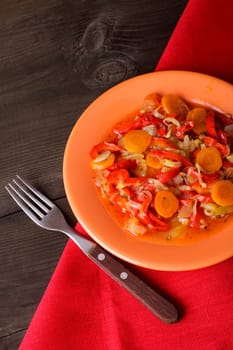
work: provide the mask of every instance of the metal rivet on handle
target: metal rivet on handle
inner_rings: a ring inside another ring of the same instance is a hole
[[[99,254],[98,255],[98,260],[103,261],[105,258],[105,254],[101,253]]]
[[[124,280],[128,278],[128,273],[124,272],[121,272],[120,277],[123,281]]]

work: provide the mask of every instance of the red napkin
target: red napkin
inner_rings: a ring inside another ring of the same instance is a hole
[[[73,242],[69,241],[66,247],[20,347],[21,350],[51,350],[77,349],[86,350],[146,350],[150,349],[163,350],[186,350],[190,348],[194,350],[233,350],[233,259],[229,259],[223,262],[210,267],[192,271],[182,272],[170,272],[154,271],[135,267],[135,270],[153,285],[165,292],[182,306],[184,313],[180,322],[172,325],[165,325],[155,317],[125,290],[112,280],[83,255]],[[197,71],[214,75],[233,83],[233,47],[232,43],[233,33],[233,5],[232,0],[219,1],[215,0],[190,0],[176,28],[158,65],[157,70],[180,69]],[[83,230],[78,224],[77,229]]]

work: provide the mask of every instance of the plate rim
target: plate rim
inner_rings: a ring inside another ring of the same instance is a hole
[[[77,208],[72,195],[72,189],[68,179],[69,175],[67,171],[68,167],[67,162],[68,154],[77,130],[80,124],[84,122],[87,114],[99,103],[117,90],[120,89],[128,84],[134,84],[134,82],[152,77],[160,76],[164,78],[170,76],[185,76],[191,78],[206,79],[226,87],[231,90],[233,95],[233,85],[221,79],[210,75],[197,72],[180,70],[171,70],[167,71],[152,72],[136,76],[117,84],[103,93],[92,102],[90,104],[76,121],[69,135],[65,148],[63,163],[63,180],[67,199],[76,218],[91,237],[101,246],[114,255],[132,264],[146,268],[165,271],[184,271],[202,268],[213,265],[229,258],[233,256],[233,250],[230,246],[223,258],[222,254],[212,255],[214,256],[208,258],[208,263],[205,258],[204,260],[186,262],[184,267],[184,264],[167,263],[155,261],[148,261],[145,259],[139,259],[126,254],[124,251],[114,248],[103,240],[93,232],[93,226],[88,222],[86,220]],[[194,247],[198,250],[203,244],[203,240],[189,245],[178,246],[174,245],[155,245],[160,248],[159,251],[170,250],[168,249],[176,250],[178,254],[182,254],[184,250],[189,250],[189,247]],[[232,104],[232,114],[233,112],[233,102]]]

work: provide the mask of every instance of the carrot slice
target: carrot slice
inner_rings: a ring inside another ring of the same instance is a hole
[[[179,207],[179,202],[177,198],[171,191],[167,190],[162,190],[156,194],[154,201],[154,207],[157,213],[161,216],[165,218],[169,218],[173,216],[175,214]]]
[[[148,153],[146,156],[146,160],[147,166],[152,167],[150,168],[158,169],[162,168],[163,165],[160,159],[157,157]]]
[[[147,133],[146,131],[142,130],[131,130],[124,136],[123,141],[124,146],[127,151],[131,153],[142,153],[147,149],[151,142],[152,136]]]
[[[91,165],[92,169],[104,169],[111,166],[114,162],[115,158],[115,156],[112,152],[109,156],[102,160],[97,162],[98,161],[93,160],[91,161]]]
[[[144,100],[142,106],[142,110],[144,110],[146,112],[150,112],[152,111],[159,106],[160,101],[160,97],[156,93],[152,93],[148,95],[144,98]]]
[[[187,121],[193,121],[194,125],[193,127],[193,131],[197,134],[200,134],[205,132],[206,130],[206,122],[207,112],[205,108],[200,107],[196,107],[189,111],[187,115]]]
[[[233,183],[229,180],[220,180],[216,182],[215,182],[213,186],[211,196],[214,202],[217,204],[221,206],[228,206],[233,205]]]
[[[201,150],[197,153],[196,162],[198,164],[199,164],[202,170],[207,173],[213,173],[219,170],[222,166],[222,160],[220,152],[214,147],[208,147],[210,148],[205,148]]]
[[[169,95],[164,95],[161,100],[162,106],[163,106],[166,113],[170,114],[170,113],[174,114],[182,119],[185,119],[186,116],[188,111],[188,107],[182,99],[176,95],[168,94]]]

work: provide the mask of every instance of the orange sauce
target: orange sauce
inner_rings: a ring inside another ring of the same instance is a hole
[[[180,224],[175,218],[170,220],[170,229],[166,231],[162,231],[148,230],[148,232],[140,236],[138,234],[137,238],[158,244],[167,245],[183,245],[192,244],[199,241],[207,238],[221,231],[230,218],[230,216],[233,221],[233,215],[213,220],[209,220],[208,225],[208,229],[199,229],[193,228]],[[98,189],[97,190],[98,196],[104,207],[109,214],[117,225],[122,229],[123,229],[125,222],[125,215],[122,214],[121,210],[112,204],[107,198],[103,198]],[[128,234],[132,235],[131,233]]]

